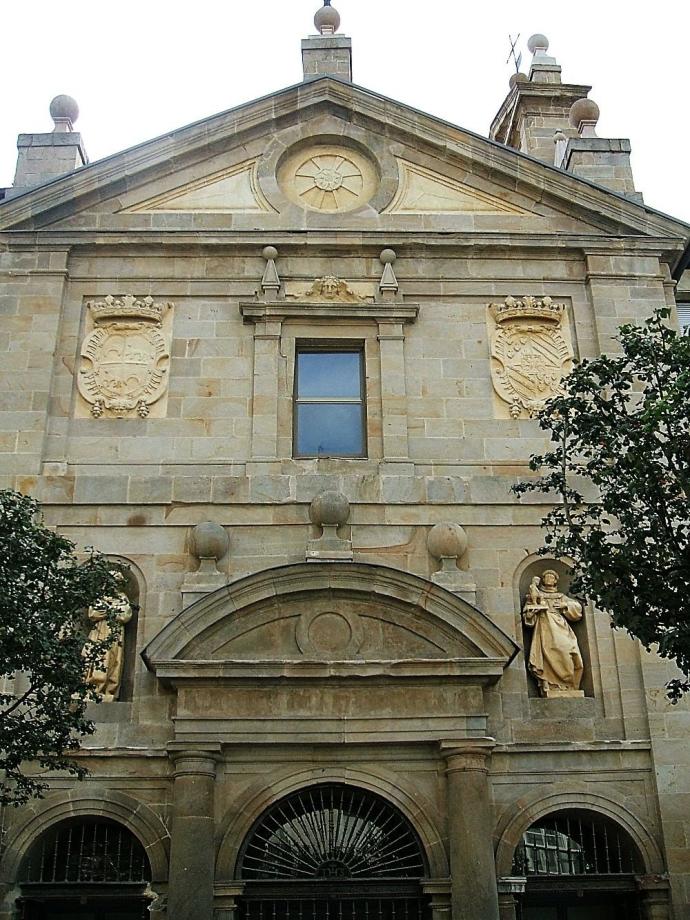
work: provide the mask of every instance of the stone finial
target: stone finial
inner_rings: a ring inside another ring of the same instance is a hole
[[[197,570],[186,574],[181,590],[185,606],[226,584],[227,580],[226,574],[219,570],[217,563],[228,553],[230,542],[226,530],[219,524],[209,521],[200,523],[193,527],[189,535],[189,547],[191,554],[199,560],[199,566]]]
[[[578,133],[582,137],[596,137],[596,127],[600,114],[599,106],[592,99],[582,98],[574,102],[569,111],[569,120],[570,124]]]
[[[332,35],[336,33],[340,25],[340,16],[337,10],[331,6],[331,0],[324,0],[324,6],[316,12],[314,19],[314,23],[317,30],[321,35]]]
[[[79,115],[79,108],[77,102],[71,97],[67,95],[58,95],[51,101],[49,109],[51,117],[54,122],[54,133],[65,133],[72,132],[74,124],[77,120]]]
[[[528,40],[527,45],[530,52],[534,55],[541,53],[546,54],[549,47],[549,41],[547,37],[540,33],[534,33]]]
[[[434,525],[429,532],[427,538],[427,547],[430,555],[441,561],[441,569],[432,574],[432,579],[435,583],[460,596],[473,605],[476,601],[476,586],[470,580],[466,573],[462,572],[457,565],[458,560],[464,555],[468,547],[468,538],[466,532],[460,525],[448,522]]]
[[[273,246],[265,246],[262,252],[262,256],[266,261],[266,265],[262,279],[261,286],[264,293],[267,299],[272,300],[276,299],[281,286],[281,282],[277,270],[275,262],[278,255],[277,249]]]
[[[324,6],[316,12],[314,23],[318,34],[309,36],[302,40],[303,80],[308,81],[326,76],[352,83],[352,43],[350,38],[336,33],[340,25],[340,16],[336,9],[331,6],[331,0],[324,0]]]
[[[427,537],[427,546],[431,555],[440,560],[449,560],[461,558],[468,548],[468,539],[465,531],[461,526],[453,523],[441,523],[433,526]]]
[[[220,525],[213,522],[203,522],[195,526],[191,533],[191,551],[200,560],[199,572],[214,574],[218,573],[217,562],[227,554],[229,547],[229,540],[226,530]]]
[[[548,83],[561,83],[560,74],[561,70],[555,58],[547,54],[549,47],[549,41],[545,35],[538,33],[531,36],[528,42],[528,48],[533,56],[530,69],[529,80],[533,82]]]
[[[554,165],[559,168],[562,166],[567,146],[568,139],[565,133],[559,130],[554,133],[553,141],[555,146]]]
[[[383,270],[379,288],[383,295],[395,295],[398,291],[399,285],[394,271],[393,266],[397,259],[397,254],[393,249],[387,248],[380,253],[380,261],[383,266]]]
[[[316,496],[312,501],[310,507],[310,518],[313,524],[322,528],[322,535],[319,539],[308,541],[306,561],[352,561],[353,557],[351,540],[341,539],[337,532],[339,527],[347,523],[350,515],[350,504],[346,496],[336,490],[327,490]]]
[[[527,75],[522,72],[517,72],[512,74],[509,79],[509,86],[512,90],[517,83],[525,83],[529,81]]]

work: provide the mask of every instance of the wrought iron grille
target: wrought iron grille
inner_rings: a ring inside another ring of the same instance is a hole
[[[150,879],[150,866],[143,847],[130,831],[115,822],[99,820],[74,820],[61,823],[44,834],[31,849],[23,866],[22,883],[65,884],[144,883]]]
[[[321,880],[419,878],[424,875],[424,862],[420,844],[410,824],[398,810],[379,796],[344,784],[323,784],[302,790],[278,802],[268,810],[250,835],[241,858],[241,874],[244,879],[317,879]]]
[[[347,898],[333,899],[306,898],[302,899],[241,899],[240,904],[240,920],[427,920],[429,913],[425,898]]]
[[[518,874],[535,875],[609,875],[632,874],[640,870],[638,853],[627,832],[612,821],[590,812],[580,811],[563,811],[547,817],[534,824],[524,835],[515,855],[514,869]]]

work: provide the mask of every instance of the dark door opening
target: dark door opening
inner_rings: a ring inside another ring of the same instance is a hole
[[[596,892],[570,893],[555,892],[525,895],[518,913],[519,920],[641,920],[638,895],[612,894]]]
[[[148,906],[150,901],[145,897],[119,898],[114,893],[107,897],[70,896],[67,892],[64,897],[54,897],[37,899],[22,898],[19,902],[21,920],[149,920]]]

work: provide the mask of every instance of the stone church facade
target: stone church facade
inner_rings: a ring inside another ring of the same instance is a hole
[[[486,139],[352,84],[350,43],[327,2],[303,46],[304,82],[88,166],[71,99],[53,101],[54,133],[20,135],[17,177],[0,204],[1,326],[0,485],[37,495],[50,525],[130,566],[126,592],[130,611],[113,699],[92,708],[98,730],[78,755],[91,774],[83,784],[56,776],[47,797],[6,816],[0,879],[0,917],[203,920],[414,920],[574,920],[579,917],[678,920],[690,915],[690,713],[664,700],[671,668],[610,627],[607,615],[568,594],[568,564],[538,556],[544,503],[509,492],[545,441],[533,416],[576,360],[610,350],[618,326],[663,305],[673,307],[690,240],[690,227],[646,206],[632,179],[629,141],[596,136],[597,109],[584,85],[566,84],[543,36],[533,36],[530,74],[515,76]]]

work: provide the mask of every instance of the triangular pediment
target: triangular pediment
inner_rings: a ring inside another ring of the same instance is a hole
[[[398,158],[398,166],[400,178],[398,190],[391,204],[385,209],[385,213],[414,214],[488,213],[529,214],[527,210],[486,192],[482,192],[449,177],[414,163]]]
[[[149,212],[180,213],[228,213],[269,212],[273,209],[261,192],[256,177],[257,160],[251,160],[227,168],[200,178],[170,192],[163,193],[124,209],[125,213]]]
[[[686,225],[502,145],[351,84],[331,78],[320,78],[224,112],[94,163],[0,204],[0,228],[111,231],[152,229],[289,230],[298,229],[513,233],[578,234],[688,237]]]

